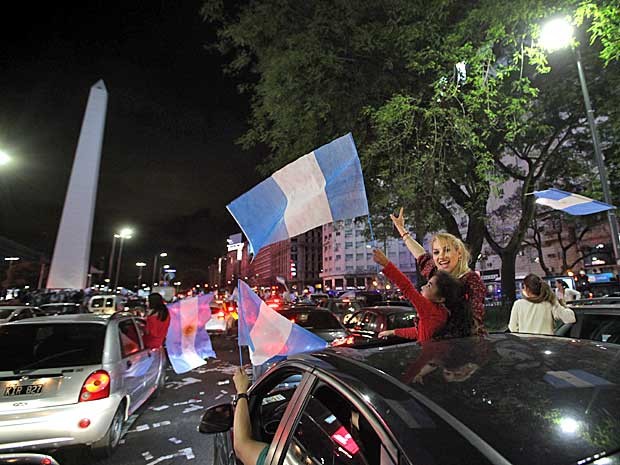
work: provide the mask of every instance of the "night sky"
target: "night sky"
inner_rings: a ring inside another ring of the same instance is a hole
[[[12,155],[14,162],[0,171],[0,234],[51,256],[90,86],[102,78],[108,90],[108,109],[102,153],[92,248],[92,264],[105,270],[114,232],[127,225],[136,229],[135,237],[124,244],[122,281],[130,285],[137,273],[135,262],[141,259],[151,265],[154,253],[168,251],[170,264],[178,269],[204,268],[225,250],[225,237],[240,231],[224,206],[262,179],[254,170],[262,155],[258,149],[249,153],[234,143],[244,131],[249,109],[248,97],[237,94],[235,80],[222,72],[223,58],[203,47],[215,38],[211,27],[199,17],[200,2],[163,0],[146,2],[85,2],[65,10],[55,4],[40,7],[24,3],[23,10],[3,18],[11,25],[0,32],[0,148]]]

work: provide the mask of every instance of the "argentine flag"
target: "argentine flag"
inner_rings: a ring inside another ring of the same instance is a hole
[[[167,306],[170,316],[170,324],[166,339],[166,349],[174,371],[179,374],[187,372],[206,363],[205,358],[211,357],[215,358],[216,354],[213,350],[209,336],[205,328],[206,323],[211,319],[211,313],[210,304],[214,297],[213,293],[180,300]]]
[[[553,188],[545,190],[532,192],[536,199],[536,203],[542,205],[574,215],[588,215],[616,208],[614,206],[579,195]]]
[[[238,288],[239,294],[238,310],[239,314],[238,327],[238,346],[248,346],[251,360],[253,365],[261,365],[267,362],[273,362],[284,358],[289,355],[320,350],[328,346],[326,341],[291,321],[268,306],[244,281],[239,280]]]
[[[303,233],[311,229],[334,221],[368,215],[368,206],[361,167],[352,135],[349,133],[321,147],[289,164],[229,204],[227,208],[242,229],[250,244],[250,251],[256,255],[262,247]]]

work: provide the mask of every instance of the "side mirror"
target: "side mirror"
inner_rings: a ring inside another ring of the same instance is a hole
[[[234,415],[234,410],[231,403],[225,404],[218,404],[207,409],[204,414],[198,427],[198,432],[205,434],[212,434],[225,432],[231,429],[233,425]]]

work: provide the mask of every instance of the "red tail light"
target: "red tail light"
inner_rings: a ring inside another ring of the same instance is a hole
[[[109,397],[110,393],[110,376],[105,370],[99,370],[94,372],[87,378],[82,387],[78,401],[83,402],[95,400]]]
[[[219,311],[216,315],[218,319],[224,319],[225,317],[225,312],[223,311]]]
[[[50,458],[46,457],[44,457],[43,459],[42,457],[40,464],[43,465],[50,465],[52,463]]]

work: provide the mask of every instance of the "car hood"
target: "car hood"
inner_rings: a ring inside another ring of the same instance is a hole
[[[395,386],[410,393],[409,400],[415,399],[451,422],[452,426],[462,434],[475,434],[511,463],[528,464],[543,461],[547,463],[576,463],[581,459],[620,450],[620,345],[536,335],[497,334],[482,338],[471,338],[427,343],[423,346],[413,343],[367,349],[339,348],[326,351],[321,356],[337,372],[354,373],[361,383],[359,389],[368,395],[373,406],[384,402],[403,402],[402,397],[390,399],[386,386],[385,372]],[[386,418],[402,436],[407,434],[404,421],[398,419],[395,411]],[[375,381],[357,360],[381,370]]]
[[[319,330],[313,329],[312,332],[321,338],[330,343],[339,338],[343,338],[347,336],[347,332],[343,329],[329,329]]]

